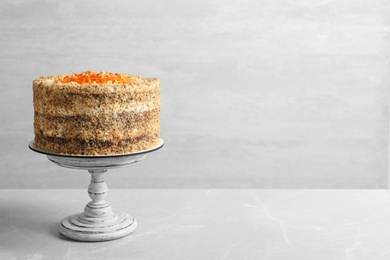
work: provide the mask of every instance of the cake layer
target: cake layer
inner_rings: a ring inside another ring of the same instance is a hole
[[[132,112],[125,112],[118,114],[110,114],[95,116],[86,115],[80,116],[56,116],[44,114],[36,112],[34,116],[35,134],[45,133],[49,136],[66,137],[90,138],[95,136],[99,138],[115,139],[130,138],[137,135],[141,132],[148,131],[152,129],[159,129],[160,124],[159,117],[160,112],[158,108],[140,113]]]
[[[40,85],[36,85],[34,92],[34,102],[35,112],[47,114],[68,116],[101,113],[121,113],[125,111],[129,111],[142,112],[150,109],[159,108],[160,104],[159,97],[159,87],[143,91],[126,92],[124,89],[119,92],[105,93],[96,94],[98,93],[78,93],[68,92],[62,88],[53,87],[52,89],[45,87],[41,88]],[[89,86],[92,88],[96,88],[96,86]]]
[[[52,152],[61,154],[84,155],[110,155],[130,153],[147,150],[156,146],[159,144],[159,132],[147,133],[131,138],[116,140],[92,140],[77,138],[70,138],[56,137],[41,135],[35,135],[34,144],[37,148]]]

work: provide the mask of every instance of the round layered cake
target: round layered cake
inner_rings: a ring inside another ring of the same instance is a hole
[[[47,77],[41,77],[33,82],[34,126],[34,147],[48,152],[72,155],[112,155],[132,153],[150,149],[158,145],[160,140],[160,81],[156,78],[146,78],[124,74],[105,72],[96,73],[92,71],[88,71],[79,74],[51,76]]]

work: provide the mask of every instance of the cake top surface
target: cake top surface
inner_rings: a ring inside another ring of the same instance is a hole
[[[71,75],[61,75],[44,77],[42,76],[38,79],[34,81],[44,83],[51,85],[104,85],[133,84],[153,82],[159,79],[153,78],[146,78],[138,76],[132,76],[128,74],[115,73],[102,71],[100,72],[95,72],[91,70],[79,73],[74,73],[73,71]]]
[[[45,89],[48,91],[54,91],[63,93],[98,94],[126,93],[130,92],[137,93],[152,91],[159,88],[160,82],[158,78],[149,78],[137,76],[132,76],[127,74],[123,74],[107,72],[101,72],[97,73],[92,71],[87,71],[80,73],[74,73],[71,75],[62,75],[43,77],[42,75],[40,78],[33,81],[33,88],[38,88]]]

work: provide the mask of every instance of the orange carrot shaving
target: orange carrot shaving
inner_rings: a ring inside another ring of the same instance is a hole
[[[101,72],[97,73],[92,71],[87,71],[78,74],[73,72],[72,71],[72,75],[67,75],[62,79],[62,83],[76,82],[80,84],[103,84],[109,82],[110,80],[112,84],[125,84],[131,82],[132,80],[131,76],[130,76],[126,74],[122,74],[116,73],[114,74],[110,72]]]

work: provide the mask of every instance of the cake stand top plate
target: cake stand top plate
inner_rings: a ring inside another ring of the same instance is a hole
[[[106,155],[98,155],[94,156],[86,155],[74,155],[62,154],[54,153],[39,149],[34,146],[34,141],[29,142],[29,148],[35,152],[47,155],[48,159],[54,163],[60,166],[68,168],[88,170],[107,169],[123,167],[133,164],[137,163],[143,160],[147,157],[149,153],[153,152],[163,147],[164,142],[161,138],[158,145],[147,150],[140,151],[133,153],[120,154]]]

